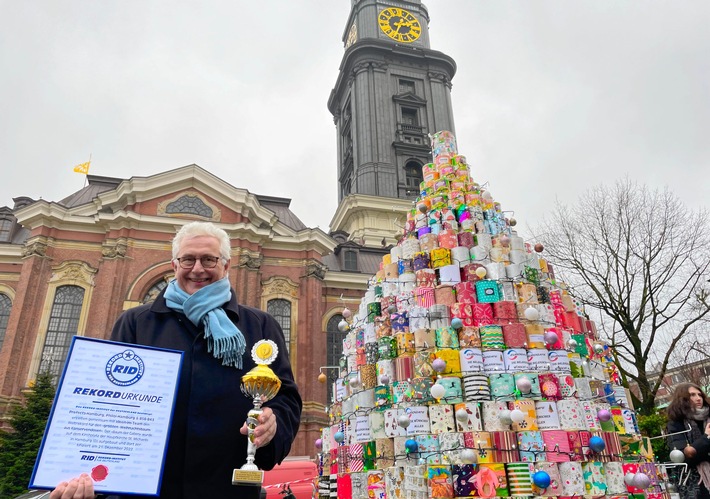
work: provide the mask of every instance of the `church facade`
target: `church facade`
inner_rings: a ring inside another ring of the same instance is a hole
[[[291,454],[314,455],[313,442],[327,422],[328,385],[317,382],[319,371],[335,378],[343,333],[337,329],[345,307],[355,310],[384,254],[394,245],[418,192],[423,165],[430,161],[428,134],[443,129],[454,130],[450,96],[451,81],[456,69],[453,59],[429,48],[428,11],[420,1],[353,0],[343,37],[344,52],[340,73],[328,101],[338,134],[338,206],[328,233],[304,225],[290,209],[290,199],[255,194],[230,184],[194,164],[146,177],[116,178],[88,175],[86,187],[56,202],[17,197],[13,207],[0,207],[0,419],[43,370],[60,374],[73,335],[107,338],[114,322],[122,311],[152,300],[172,278],[171,241],[178,227],[192,220],[211,221],[226,230],[232,240],[229,279],[241,303],[268,310],[283,327],[295,375],[304,403],[302,424]]]

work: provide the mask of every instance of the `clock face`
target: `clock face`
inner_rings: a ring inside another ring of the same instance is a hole
[[[345,47],[347,48],[348,47],[357,41],[357,27],[355,23],[354,22],[350,29],[348,34]]]
[[[378,22],[380,27],[385,34],[394,40],[405,43],[412,43],[420,37],[422,28],[420,22],[416,17],[406,10],[392,7],[382,10],[378,17]]]

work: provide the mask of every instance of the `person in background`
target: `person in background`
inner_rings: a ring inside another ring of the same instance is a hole
[[[114,326],[111,339],[115,341],[184,351],[174,414],[166,454],[159,498],[167,499],[244,498],[245,489],[231,485],[232,471],[245,463],[247,451],[247,414],[254,403],[240,391],[241,376],[256,366],[250,354],[252,346],[261,339],[272,339],[278,347],[278,356],[270,366],[282,383],[279,393],[263,406],[263,413],[255,430],[256,462],[260,469],[270,470],[287,456],[299,426],[302,404],[294,379],[281,327],[273,317],[263,311],[239,304],[228,279],[230,259],[230,241],[226,232],[210,223],[192,222],[182,227],[173,240],[172,252],[175,277],[154,302],[128,310],[121,315]],[[57,485],[50,495],[50,499],[86,499],[95,497],[93,483],[87,474]]]
[[[673,393],[672,399],[667,411],[668,418],[669,448],[684,451],[685,461],[688,465],[689,477],[684,487],[680,489],[682,499],[710,499],[710,399],[699,386],[693,383],[684,383],[677,386]]]

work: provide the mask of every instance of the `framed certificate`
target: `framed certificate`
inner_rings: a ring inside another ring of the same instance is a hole
[[[30,483],[30,488],[52,489],[60,482],[86,473],[92,476],[96,493],[158,495],[182,360],[182,352],[75,336],[71,345],[46,428]]]

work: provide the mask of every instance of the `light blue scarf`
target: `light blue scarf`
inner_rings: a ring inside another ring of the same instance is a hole
[[[204,335],[208,342],[208,352],[212,353],[215,358],[222,360],[222,364],[242,369],[242,358],[245,352],[246,344],[243,334],[231,321],[222,307],[231,297],[229,280],[224,278],[200,289],[190,296],[180,288],[176,280],[172,280],[168,285],[164,295],[168,307],[184,313],[195,326],[204,325]]]

